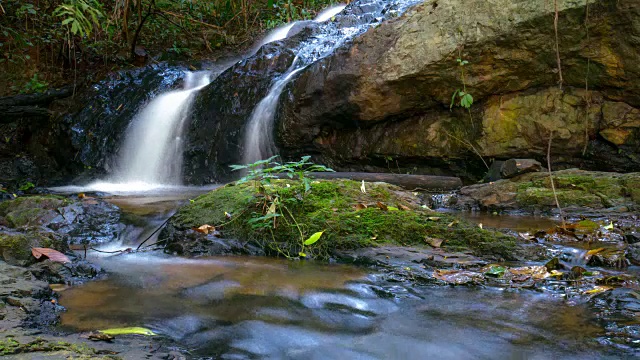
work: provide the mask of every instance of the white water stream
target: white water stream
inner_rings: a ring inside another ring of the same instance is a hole
[[[173,190],[181,187],[184,132],[187,118],[195,93],[211,82],[209,71],[186,72],[183,89],[172,91],[158,96],[152,100],[138,112],[127,129],[123,146],[120,151],[116,169],[112,175],[105,180],[97,181],[86,186],[71,186],[55,188],[56,191],[99,191],[111,193],[137,193],[141,192]]]

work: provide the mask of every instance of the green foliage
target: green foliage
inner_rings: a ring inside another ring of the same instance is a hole
[[[322,235],[323,231],[314,234],[306,240],[303,232],[288,206],[304,201],[304,195],[312,190],[312,182],[308,175],[312,172],[329,172],[333,170],[321,165],[317,165],[310,161],[310,156],[303,156],[299,161],[282,163],[274,161],[278,156],[274,156],[267,159],[257,161],[251,164],[243,165],[230,165],[234,171],[247,170],[248,174],[241,179],[236,184],[252,182],[261,197],[259,207],[262,211],[252,213],[251,218],[246,222],[255,230],[264,230],[272,233],[272,228],[276,228],[279,224],[278,219],[282,220],[286,226],[295,226],[299,232],[301,249],[297,255],[301,257],[306,257],[305,246],[310,246],[316,243]],[[294,185],[300,185],[304,190],[301,194],[296,194],[276,186],[272,186],[272,181],[280,176],[283,175],[294,181]],[[279,247],[274,238],[271,247],[285,257],[292,258],[291,252]]]
[[[85,36],[90,35],[95,28],[100,28],[102,24],[101,20],[105,17],[101,4],[96,0],[71,0],[71,2],[62,4],[57,7],[53,13],[54,16],[63,18],[61,24],[66,27],[69,32],[74,35]]]
[[[472,95],[467,92],[466,88],[466,84],[464,70],[462,67],[470,63],[466,60],[463,60],[459,58],[456,60],[461,68],[461,79],[463,84],[463,90],[457,89],[454,92],[452,96],[450,106],[451,110],[456,103],[456,101],[459,97],[458,105],[468,110],[469,110],[473,103],[473,99]]]
[[[20,191],[27,191],[32,189],[36,187],[35,186],[32,182],[24,182],[19,188]]]
[[[311,191],[305,194],[302,184],[286,179],[273,181],[269,186],[283,198],[295,198],[295,201],[288,202],[283,215],[278,217],[275,228],[272,221],[265,227],[253,227],[247,220],[266,213],[269,207],[264,205],[264,195],[257,194],[251,182],[224,186],[199,197],[179,210],[170,223],[177,229],[189,229],[206,224],[220,226],[225,236],[258,243],[270,254],[285,256],[302,252],[315,258],[325,260],[334,255],[336,251],[384,245],[427,246],[426,238],[444,239],[442,246],[452,250],[472,250],[476,253],[511,257],[515,245],[513,238],[493,231],[481,229],[476,225],[457,219],[453,215],[434,212],[420,207],[407,201],[400,188],[385,183],[367,183],[365,194],[360,190],[361,182],[346,180],[323,180],[313,181]],[[316,243],[302,248],[300,231],[307,236],[304,241],[312,242],[317,237]],[[387,207],[387,211],[375,205],[383,202]],[[229,222],[224,212],[229,212],[234,215]],[[365,209],[357,204],[368,205]]]
[[[48,83],[46,81],[42,81],[38,78],[38,74],[37,73],[33,75],[33,76],[24,86],[22,90],[22,92],[27,93],[37,93],[45,91],[48,87]]]

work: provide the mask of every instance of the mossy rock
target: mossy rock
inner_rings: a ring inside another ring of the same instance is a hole
[[[630,173],[626,174],[602,172],[585,171],[573,169],[552,172],[556,194],[562,208],[568,208],[575,211],[609,209],[627,209],[632,211],[640,205],[640,173]],[[554,193],[548,173],[529,173],[509,179],[501,180],[485,184],[478,184],[462,188],[453,207],[465,209],[474,208],[493,211],[506,211],[549,212],[557,208]]]
[[[316,232],[325,231],[321,239],[305,252],[319,258],[328,258],[334,251],[386,245],[427,246],[427,239],[442,239],[444,247],[460,250],[470,249],[481,255],[495,255],[510,259],[515,246],[513,238],[496,232],[481,229],[475,225],[458,219],[451,215],[422,209],[416,196],[397,187],[384,183],[365,183],[366,194],[361,191],[361,183],[348,180],[314,181],[310,191],[305,193],[302,185],[297,181],[277,180],[266,191],[271,194],[277,192],[285,205],[284,215],[277,218],[275,226],[254,228],[249,220],[264,214],[269,204],[251,183],[224,186],[199,197],[179,210],[169,222],[169,229],[161,235],[170,244],[184,240],[185,231],[207,224],[222,228],[224,236],[255,243],[265,248],[267,253],[274,253],[273,248],[283,249],[286,253],[297,255],[301,248],[301,241]],[[225,213],[232,215],[230,220]]]
[[[57,209],[65,206],[71,203],[71,201],[59,196],[47,195],[49,196],[34,196],[20,197],[13,200],[0,203],[0,217],[4,217],[8,225],[12,227],[17,227],[39,225],[50,221],[58,216]]]
[[[27,232],[18,232],[0,231],[0,258],[10,263],[18,264],[23,263],[35,262],[35,258],[31,255],[31,248],[38,247],[51,248],[63,252],[69,251],[67,243],[62,236],[52,232],[35,230]]]
[[[83,344],[75,344],[62,341],[50,341],[42,339],[37,339],[27,343],[22,343],[12,338],[7,338],[0,341],[0,356],[35,353],[41,353],[43,357],[48,354],[56,358],[71,358],[94,359],[121,359],[121,357],[110,355],[101,355],[100,351]]]
[[[557,197],[561,207],[579,207],[595,209],[608,208],[625,205],[640,205],[640,199],[637,194],[640,183],[640,173],[622,174],[614,173],[585,171],[570,169],[552,173]],[[518,204],[524,207],[547,208],[556,206],[553,190],[548,174],[540,173],[518,179],[517,198]]]

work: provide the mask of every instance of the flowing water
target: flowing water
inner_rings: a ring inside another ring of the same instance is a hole
[[[396,16],[418,1],[414,0],[397,0],[391,1],[369,0],[359,2],[359,8],[364,10],[343,15],[338,14],[346,8],[342,6],[331,8],[318,15],[315,22],[323,22],[319,31],[315,35],[299,44],[294,50],[297,54],[290,68],[279,79],[275,79],[268,93],[254,109],[245,129],[244,139],[244,163],[250,163],[276,155],[277,151],[273,137],[275,116],[280,96],[287,84],[294,79],[296,74],[311,64],[332,54],[335,50],[367,30],[373,25],[391,16]],[[273,37],[282,36],[296,24],[292,24],[273,33]],[[337,21],[329,22],[327,21],[335,17]]]
[[[183,89],[173,91],[157,96],[141,109],[132,120],[126,131],[125,141],[120,150],[116,171],[106,179],[94,182],[85,186],[69,186],[54,188],[55,191],[66,192],[99,191],[113,194],[169,191],[174,192],[182,188],[182,167],[184,136],[186,122],[195,93],[210,83],[212,74],[208,71],[185,73]]]
[[[151,252],[115,255],[89,252],[89,260],[102,266],[109,274],[108,278],[68,289],[61,293],[60,303],[68,309],[62,316],[62,328],[71,331],[86,331],[116,327],[139,326],[150,328],[196,358],[209,359],[494,359],[601,359],[608,357],[610,350],[596,342],[605,332],[587,304],[568,304],[560,298],[531,291],[505,289],[423,286],[388,280],[378,271],[351,266],[255,257],[215,257],[188,259]],[[134,247],[175,208],[204,189],[190,192],[149,196],[119,196],[106,199],[121,207],[122,212],[147,219],[140,232],[131,232],[122,243],[107,245],[103,249]]]

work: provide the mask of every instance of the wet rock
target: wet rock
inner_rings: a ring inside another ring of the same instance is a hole
[[[486,170],[476,153],[486,158],[532,158],[545,159],[550,130],[554,135],[552,149],[553,163],[609,171],[635,171],[640,164],[639,129],[640,88],[628,74],[640,74],[640,66],[632,60],[638,57],[638,49],[628,35],[637,29],[639,4],[633,0],[625,0],[612,6],[605,0],[589,4],[591,11],[590,39],[576,35],[584,33],[584,3],[567,1],[559,2],[559,14],[564,34],[574,34],[562,40],[560,55],[572,63],[565,72],[563,92],[557,89],[557,76],[553,44],[553,8],[521,3],[517,6],[506,6],[503,0],[480,1],[446,0],[422,3],[397,19],[382,24],[359,38],[352,46],[339,49],[334,55],[310,66],[291,85],[283,98],[278,136],[283,148],[292,155],[315,152],[335,169],[355,171],[375,163],[385,169],[384,158],[389,157],[424,172],[477,173]],[[464,109],[449,110],[452,91],[461,85],[460,68],[451,54],[459,54],[461,58],[470,61],[465,67],[466,87],[474,99],[470,114]],[[591,41],[610,44],[594,53]],[[588,92],[584,91],[584,78],[589,72],[592,76]],[[459,29],[467,29],[461,38]]]
[[[620,174],[616,173],[594,172],[572,169],[552,172],[557,196],[561,206],[566,213],[582,214],[593,210],[610,213],[622,213],[638,207],[640,203],[634,194],[640,180],[640,173]],[[490,183],[467,186],[460,189],[455,202],[451,207],[462,210],[515,211],[531,213],[550,213],[555,212],[557,207],[548,174],[544,173],[530,173]]]
[[[502,166],[500,171],[502,178],[508,179],[525,173],[541,171],[542,168],[541,163],[533,159],[511,159],[504,162]]]
[[[637,291],[629,288],[617,288],[596,296],[592,300],[592,302],[595,306],[603,308],[616,310],[628,315],[634,314],[640,311],[640,297]]]
[[[0,203],[0,219],[4,218],[9,227],[20,228],[20,232],[29,232],[40,237],[46,236],[51,237],[63,237],[72,244],[93,244],[109,242],[118,238],[120,232],[124,230],[124,226],[120,222],[120,210],[114,205],[99,199],[91,198],[75,199],[49,195],[45,196],[30,196],[20,197],[14,200]],[[58,239],[55,243],[61,243]]]
[[[627,243],[630,244],[636,244],[640,242],[640,233],[632,232],[624,234],[624,238]]]

